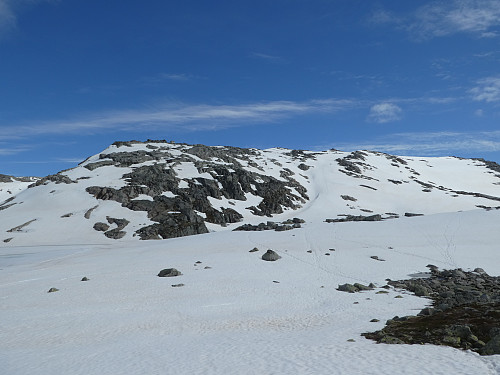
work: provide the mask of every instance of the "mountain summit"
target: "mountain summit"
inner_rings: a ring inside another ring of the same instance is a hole
[[[90,157],[74,168],[36,180],[0,179],[0,230],[5,244],[47,244],[125,239],[163,239],[237,228],[251,230],[274,228],[272,224],[256,226],[269,220],[293,223],[292,218],[301,217],[295,224],[315,220],[326,221],[377,220],[500,206],[500,165],[480,159],[403,157],[370,151],[343,152],[332,150],[318,152],[277,148],[264,150],[217,146],[193,145],[149,140],[145,142],[116,142],[101,153]]]

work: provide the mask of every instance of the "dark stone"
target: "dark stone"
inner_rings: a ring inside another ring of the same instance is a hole
[[[96,222],[93,227],[96,231],[100,231],[105,232],[109,229],[109,225],[105,223],[101,222]]]
[[[84,217],[86,219],[90,219],[91,213],[99,206],[97,205],[89,209],[85,212]]]
[[[357,199],[351,196],[347,195],[341,195],[341,198],[345,200],[351,201],[355,201],[353,202],[357,201]]]
[[[181,272],[174,268],[167,268],[169,269],[165,269],[161,270],[157,276],[162,277],[174,277],[182,275],[182,273]]]
[[[371,284],[368,286],[359,283],[355,283],[354,285],[346,283],[347,284],[339,285],[337,289],[339,291],[341,291],[351,293],[359,292],[362,291],[373,290],[374,286],[375,285]]]
[[[417,213],[411,213],[407,212],[403,215],[406,217],[412,217],[419,216],[423,216],[423,214]]]
[[[126,234],[126,232],[124,231],[122,231],[118,228],[117,228],[107,231],[104,233],[106,237],[113,239],[119,239],[123,238]]]
[[[281,258],[277,253],[270,249],[266,251],[266,253],[262,255],[262,260],[269,261],[275,261]]]

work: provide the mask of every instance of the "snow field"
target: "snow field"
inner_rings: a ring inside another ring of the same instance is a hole
[[[325,223],[319,220],[307,222],[303,228],[285,232],[221,232],[163,241],[122,241],[83,246],[9,247],[0,258],[0,358],[5,374],[160,374],[174,372],[181,374],[382,374],[393,373],[416,374],[496,374],[500,368],[499,356],[486,357],[445,347],[374,344],[359,335],[363,332],[380,329],[388,318],[418,313],[429,301],[390,289],[389,294],[376,294],[378,290],[353,294],[336,291],[338,284],[358,282],[385,286],[385,279],[407,278],[409,274],[425,271],[428,262],[443,268],[461,267],[465,269],[481,267],[493,275],[500,274],[500,258],[497,254],[499,211],[477,211],[443,214],[370,223]],[[172,278],[159,278],[155,275],[163,268],[177,267],[184,275]],[[264,262],[259,257],[270,247],[283,257],[276,262]],[[57,293],[46,293],[50,287],[60,288]],[[256,245],[260,252],[248,253]],[[372,254],[386,261],[374,261]],[[81,282],[83,275],[91,280]],[[184,287],[171,287],[182,282]]]

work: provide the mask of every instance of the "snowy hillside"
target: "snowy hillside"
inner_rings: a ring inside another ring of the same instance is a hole
[[[117,142],[98,155],[92,156],[75,168],[41,179],[35,183],[19,182],[7,191],[3,186],[0,207],[0,232],[8,245],[101,242],[106,243],[108,239],[161,239],[233,229],[246,223],[256,224],[270,220],[281,222],[297,216],[306,221],[343,218],[347,215],[360,216],[380,215],[384,218],[402,217],[407,213],[429,214],[500,206],[500,166],[482,161],[451,158],[410,158],[365,151],[349,153],[332,150],[319,152],[279,149],[259,150],[169,143],[162,141],[143,142]]]
[[[0,205],[0,346],[0,373],[10,375],[80,374],[85,375],[156,374],[500,374],[500,355],[485,356],[445,346],[376,344],[360,334],[382,329],[389,318],[414,315],[432,302],[402,289],[387,286],[387,279],[397,280],[426,276],[429,263],[441,269],[473,270],[480,266],[490,275],[500,275],[500,209],[489,209],[500,206],[500,167],[493,163],[470,159],[401,157],[372,152],[262,150],[152,142],[117,143],[73,169],[36,181],[31,187],[21,186]],[[355,293],[338,291],[340,284],[373,284],[373,289]],[[173,267],[182,273],[176,277],[158,277],[159,272]],[[276,261],[265,261],[261,258],[271,248],[281,257]],[[172,237],[159,241],[139,240]]]

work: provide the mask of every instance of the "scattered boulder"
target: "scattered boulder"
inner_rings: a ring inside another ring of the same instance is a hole
[[[257,252],[260,250],[256,247],[255,247],[248,252]]]
[[[90,280],[86,277],[83,277],[81,280],[83,282],[88,281]]]
[[[162,270],[158,274],[159,277],[170,277],[181,276],[182,274],[182,272],[174,268],[166,268]]]
[[[97,231],[107,232],[106,231],[111,227],[107,224],[102,222],[98,222],[94,224],[93,229],[95,229]]]
[[[95,206],[89,209],[85,212],[84,217],[86,219],[90,219],[91,214],[97,207],[98,209],[98,205]]]
[[[375,288],[375,285],[371,283],[367,286],[359,283],[352,284],[346,283],[347,284],[339,285],[337,289],[337,290],[345,292],[352,293],[363,291],[372,290]]]
[[[269,261],[276,261],[281,258],[276,252],[270,249],[266,251],[266,253],[262,255],[262,260]]]
[[[53,287],[49,289],[48,292],[49,293],[51,293],[59,291],[59,289],[57,288]]]
[[[182,273],[176,269],[174,268],[167,268],[169,269],[164,269],[159,272],[157,276],[162,277],[174,277],[182,275]]]
[[[268,230],[281,231],[285,231],[294,229],[301,228],[301,223],[306,222],[302,219],[295,218],[289,219],[281,223],[282,224],[271,221],[263,222],[256,225],[248,224],[244,224],[234,229],[234,231],[263,231]]]
[[[359,221],[380,221],[382,220],[382,216],[380,214],[376,214],[374,215],[365,216],[361,215],[346,215],[345,217],[337,219],[326,219],[325,222],[330,223],[344,222]]]
[[[117,228],[104,232],[105,236],[111,239],[119,239],[123,238],[126,234],[126,232],[124,231],[122,231],[118,228]]]

